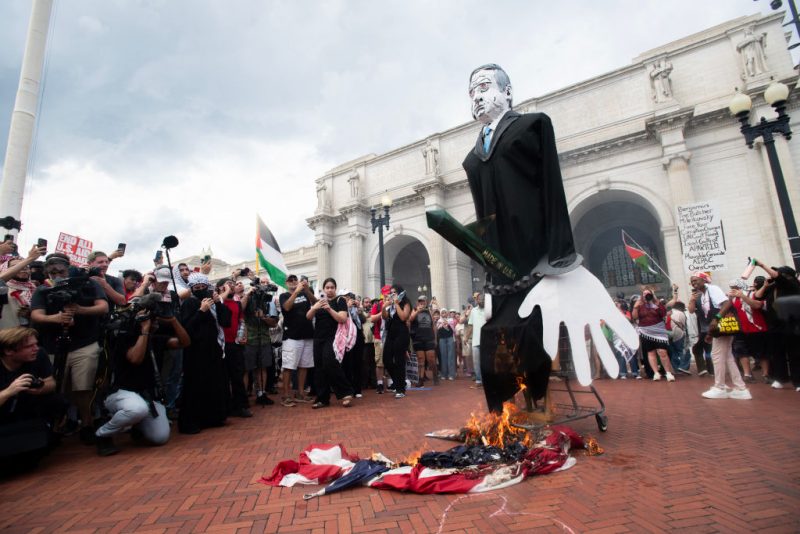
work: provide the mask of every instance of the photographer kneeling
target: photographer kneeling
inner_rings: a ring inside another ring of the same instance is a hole
[[[33,467],[46,453],[52,443],[51,423],[54,417],[57,405],[54,398],[55,382],[52,375],[52,367],[45,352],[39,349],[36,330],[22,326],[0,330],[0,474],[22,471]]]
[[[163,388],[155,362],[155,351],[184,348],[190,344],[189,335],[173,315],[170,302],[161,302],[161,294],[153,293],[141,298],[131,309],[131,315],[122,320],[127,323],[118,336],[113,355],[113,375],[111,393],[105,400],[105,406],[113,417],[96,431],[98,454],[103,457],[119,453],[111,436],[135,427],[146,440],[156,445],[161,445],[169,441],[170,429],[163,398]],[[169,326],[161,336],[158,332],[160,325]]]

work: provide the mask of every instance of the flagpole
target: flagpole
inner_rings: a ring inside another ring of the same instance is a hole
[[[259,277],[259,265],[258,252],[258,248],[256,245],[255,256],[255,265],[256,277]],[[256,214],[256,236],[257,240],[259,239],[259,235],[258,214]]]
[[[640,245],[623,229],[621,229],[622,233],[623,240],[623,244],[625,244],[625,236],[632,241],[634,245],[646,255],[666,278],[672,284],[674,283],[668,274],[664,270],[646,250]]]

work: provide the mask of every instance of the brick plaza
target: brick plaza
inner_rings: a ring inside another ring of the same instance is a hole
[[[463,378],[428,391],[413,391],[402,401],[369,390],[354,408],[255,407],[253,419],[229,419],[227,426],[192,436],[175,435],[165,447],[155,448],[134,445],[126,435],[117,440],[123,451],[115,457],[101,458],[71,437],[34,472],[0,483],[0,529],[4,532],[94,532],[178,533],[193,532],[280,533],[413,532],[800,532],[800,394],[791,389],[775,390],[763,384],[752,385],[753,401],[701,399],[700,395],[711,383],[709,378],[679,377],[676,384],[602,380],[594,382],[607,404],[609,429],[601,435],[592,417],[572,424],[577,431],[598,437],[605,455],[590,458],[578,452],[576,466],[569,471],[532,478],[514,487],[485,494],[422,496],[358,488],[305,502],[302,495],[319,487],[273,488],[257,483],[280,459],[293,458],[309,443],[339,442],[361,457],[379,451],[391,458],[403,458],[422,447],[443,450],[455,444],[423,437],[426,431],[460,426],[470,414],[483,408],[482,391],[470,388]]]

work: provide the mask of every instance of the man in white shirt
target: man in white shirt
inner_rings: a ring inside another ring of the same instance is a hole
[[[468,324],[473,326],[472,345],[472,354],[476,383],[477,388],[482,386],[481,360],[480,357],[480,336],[481,330],[485,322],[484,298],[481,293],[477,292],[473,296],[475,302],[475,306],[472,310],[469,316]]]

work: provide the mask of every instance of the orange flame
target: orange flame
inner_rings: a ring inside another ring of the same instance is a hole
[[[412,466],[416,466],[418,463],[421,456],[428,448],[427,442],[424,445],[414,452],[413,452],[400,461],[401,464],[406,464]]]
[[[519,390],[519,391],[523,391],[528,388],[524,382],[524,378],[518,375],[516,379]]]
[[[516,427],[513,423],[523,418],[514,403],[506,402],[503,406],[503,411],[500,415],[492,413],[477,415],[473,412],[466,424],[467,442],[472,443],[480,442],[485,445],[489,445],[503,448],[511,443],[520,442],[529,447],[533,440],[526,429]]]

